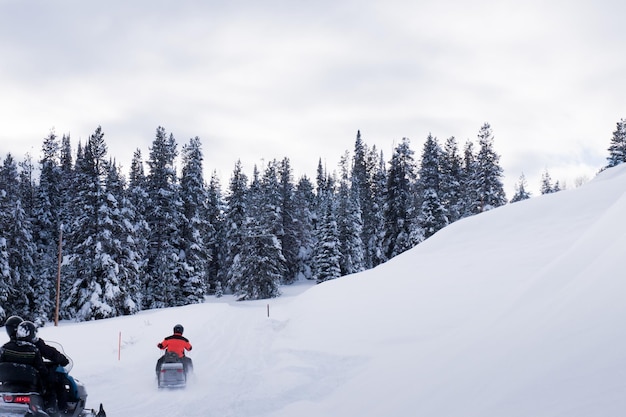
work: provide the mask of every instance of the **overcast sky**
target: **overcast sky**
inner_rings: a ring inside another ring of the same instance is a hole
[[[146,160],[158,125],[174,135],[180,148],[193,136],[201,137],[207,176],[215,169],[226,186],[236,161],[240,158],[247,173],[271,159],[289,157],[296,176],[314,175],[320,157],[332,171],[345,151],[352,151],[357,129],[368,146],[376,145],[389,161],[394,146],[404,137],[409,137],[418,160],[429,132],[441,142],[454,135],[462,148],[466,140],[475,140],[482,123],[490,122],[504,171],[507,196],[512,197],[514,185],[523,171],[535,195],[544,169],[571,189],[580,176],[592,177],[606,162],[607,149],[617,122],[626,115],[626,41],[626,2],[605,0],[562,1],[538,0],[315,1],[193,0],[162,1],[0,0],[0,157],[10,152],[20,161],[27,151],[37,160],[43,139],[53,128],[57,135],[70,134],[74,148],[102,125],[110,155],[127,169],[135,149],[140,148]]]

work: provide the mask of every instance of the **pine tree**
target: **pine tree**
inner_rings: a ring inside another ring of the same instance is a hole
[[[71,228],[73,219],[77,216],[77,212],[81,208],[73,204],[75,197],[75,191],[79,186],[75,177],[70,139],[70,135],[63,135],[61,140],[60,157],[60,162],[59,166],[60,172],[59,190],[60,194],[60,213],[59,220],[63,228],[63,233],[67,235],[71,234]]]
[[[4,276],[3,286],[8,287],[8,297],[5,301],[10,308],[11,313],[26,316],[30,316],[34,295],[33,289],[31,285],[34,279],[36,247],[33,242],[32,225],[21,203],[19,178],[17,166],[11,154],[8,154],[0,171],[0,228],[4,233],[0,237],[5,239],[8,270],[8,276],[5,276],[6,271],[0,272],[0,276]],[[0,295],[0,299],[5,297]]]
[[[182,266],[180,276],[182,296],[186,303],[198,303],[202,302],[207,291],[208,281],[208,264],[210,260],[206,242],[206,238],[210,238],[213,233],[211,225],[208,220],[207,193],[204,182],[202,164],[203,157],[199,137],[194,137],[182,149],[183,164],[181,182],[181,191],[183,207],[183,223],[181,228],[182,240]]]
[[[213,171],[208,187],[207,194],[207,217],[210,224],[212,233],[207,240],[207,250],[209,254],[209,259],[207,275],[208,275],[208,291],[213,293],[218,297],[222,296],[226,283],[219,279],[223,276],[222,267],[224,260],[224,253],[221,249],[225,246],[225,230],[224,226],[225,222],[224,214],[225,210],[225,203],[222,196],[221,185],[218,177],[216,171]]]
[[[148,192],[147,191],[147,180],[145,175],[141,151],[138,148],[134,153],[131,162],[131,166],[129,174],[129,183],[127,193],[127,206],[129,221],[131,223],[134,235],[133,244],[134,250],[137,255],[137,281],[132,284],[129,288],[137,287],[135,301],[139,310],[142,310],[147,304],[144,295],[149,285],[146,275],[150,230],[149,224],[146,220]]]
[[[419,172],[418,188],[419,192],[421,204],[420,211],[418,217],[418,223],[424,238],[428,238],[448,224],[447,213],[440,197],[442,177],[440,171],[440,158],[442,152],[436,138],[429,134],[424,145]]]
[[[25,158],[18,163],[19,170],[18,177],[19,198],[23,212],[23,220],[16,219],[16,223],[24,223],[24,226],[19,228],[25,233],[29,232],[28,236],[23,236],[24,243],[20,244],[21,258],[27,261],[22,264],[30,264],[33,270],[29,271],[25,270],[20,275],[24,277],[30,274],[31,276],[30,280],[22,279],[18,286],[17,290],[27,295],[27,304],[23,309],[24,316],[33,317],[36,303],[35,298],[36,293],[35,289],[38,279],[36,273],[38,269],[36,237],[36,232],[34,227],[37,189],[34,176],[35,168],[30,154],[26,154]],[[28,288],[19,288],[23,285]],[[19,209],[15,212],[19,215]]]
[[[75,320],[92,320],[113,317],[118,314],[116,307],[120,302],[121,292],[117,275],[118,265],[114,248],[115,244],[112,230],[114,220],[111,218],[117,215],[111,211],[117,209],[115,201],[112,207],[105,186],[106,177],[109,171],[109,164],[106,159],[107,148],[100,125],[89,138],[81,154],[77,158],[76,172],[78,187],[75,205],[82,208],[74,220],[68,240],[71,250],[69,270],[74,279],[68,298],[64,301],[63,306]]]
[[[101,243],[100,262],[103,273],[103,281],[108,294],[106,298],[113,309],[114,316],[133,314],[140,310],[141,300],[141,283],[140,272],[141,258],[136,246],[137,238],[134,224],[135,216],[134,209],[127,195],[125,181],[117,165],[113,162],[109,162],[105,186],[106,194],[100,210],[103,220]]]
[[[499,155],[495,153],[493,146],[494,138],[489,124],[485,123],[480,130],[478,136],[480,148],[477,158],[477,170],[476,183],[480,204],[481,211],[486,211],[503,205],[507,202],[502,181],[503,171],[499,164]]]
[[[522,172],[518,181],[518,182],[515,186],[515,194],[510,202],[512,203],[524,200],[531,198],[531,193],[526,190],[527,186],[525,176]]]
[[[626,119],[621,119],[617,124],[616,129],[613,133],[611,140],[610,145],[608,149],[609,152],[607,168],[615,166],[620,164],[626,161]]]
[[[447,216],[450,223],[457,221],[461,218],[463,209],[462,204],[462,182],[463,178],[462,173],[462,159],[459,153],[457,142],[454,135],[446,140],[440,162],[441,179],[440,186],[442,202],[446,210]]]
[[[553,184],[552,179],[547,169],[546,169],[542,175],[540,191],[542,195],[545,194],[553,193],[557,192],[561,190],[561,188],[558,181]]]
[[[382,150],[379,155],[374,145],[369,153],[368,162],[371,174],[371,196],[373,203],[371,207],[372,211],[370,220],[363,226],[370,228],[369,236],[369,240],[365,242],[371,261],[371,268],[388,261],[383,246],[386,228],[384,211],[385,203],[387,180],[387,173],[385,159]]]
[[[10,268],[6,243],[6,238],[0,235],[0,319],[4,320],[8,316],[7,311],[11,307],[9,303],[11,286]]]
[[[230,180],[228,194],[226,197],[226,209],[224,215],[225,244],[223,248],[224,252],[223,258],[224,263],[220,276],[224,275],[219,280],[225,283],[229,286],[241,277],[242,273],[240,261],[240,251],[243,246],[246,235],[245,227],[247,220],[248,184],[248,179],[242,169],[241,161],[238,160],[236,164]]]
[[[473,143],[468,139],[465,144],[463,155],[463,164],[461,172],[461,210],[460,208],[461,217],[466,217],[480,213],[481,207],[481,202],[479,192],[479,188],[477,184],[478,174],[478,163],[474,152]]]
[[[328,189],[321,198],[321,206],[322,210],[320,222],[317,232],[317,245],[315,246],[314,253],[313,275],[318,283],[334,279],[341,276],[340,260],[341,255],[339,246],[340,244],[338,234],[337,223],[333,205],[333,200]]]
[[[240,242],[230,273],[229,285],[238,300],[246,300],[277,297],[280,293],[279,287],[286,270],[281,244],[278,238],[282,231],[280,192],[278,183],[276,161],[271,161],[267,166],[261,179],[256,165],[253,174],[253,178],[245,198],[245,218],[239,234]]]
[[[360,237],[363,253],[363,267],[368,269],[373,268],[376,248],[370,246],[370,243],[374,241],[376,233],[376,216],[375,207],[376,202],[373,195],[373,178],[376,165],[372,163],[367,145],[363,142],[360,131],[357,131],[354,149],[354,153],[351,176],[351,192],[354,196],[356,205],[354,209],[360,211],[361,233]]]
[[[245,240],[236,260],[237,268],[237,273],[229,283],[238,301],[274,298],[280,295],[279,287],[284,271],[284,258],[281,251],[280,243],[275,235],[271,233],[266,233],[260,225],[250,219],[252,223],[247,226]]]
[[[280,199],[280,217],[282,233],[277,236],[280,241],[283,255],[285,259],[285,266],[286,270],[283,283],[290,284],[297,280],[298,276],[298,249],[300,245],[298,238],[298,220],[296,213],[294,198],[294,188],[291,165],[288,158],[284,158],[280,163],[278,170],[278,175]]]
[[[3,322],[7,315],[7,310],[11,312],[13,304],[13,298],[12,293],[16,284],[15,277],[12,271],[9,252],[7,246],[9,246],[7,239],[11,238],[10,229],[12,213],[14,204],[17,194],[15,189],[18,184],[12,179],[17,176],[16,166],[10,153],[8,154],[0,171],[0,318]]]
[[[297,247],[297,254],[295,272],[296,279],[313,279],[312,267],[313,249],[316,245],[316,241],[314,231],[314,227],[316,196],[312,182],[306,176],[302,176],[296,186],[293,199],[294,205],[294,221],[297,227],[295,228]]]
[[[180,287],[179,274],[181,265],[179,256],[181,247],[180,237],[181,213],[182,202],[174,164],[177,153],[177,145],[172,134],[168,136],[164,128],[159,126],[156,131],[156,135],[151,148],[148,163],[150,171],[147,177],[147,188],[148,200],[146,216],[150,231],[148,242],[148,262],[146,266],[146,272],[148,279],[145,297],[148,308],[158,308],[182,305],[185,301],[180,299]]]
[[[58,238],[61,225],[60,219],[61,215],[61,172],[59,164],[60,150],[58,138],[52,130],[49,135],[45,138],[42,147],[42,157],[39,161],[40,165],[39,184],[36,191],[36,199],[33,214],[34,221],[33,226],[34,241],[37,247],[35,279],[33,286],[35,293],[33,303],[31,320],[40,323],[44,323],[51,318],[54,310],[54,301],[56,297],[56,289],[58,257]]]
[[[346,151],[340,162],[341,178],[340,178],[337,198],[338,202],[337,209],[337,222],[341,256],[340,261],[341,274],[346,275],[358,272],[364,270],[364,251],[362,239],[362,232],[363,226],[361,216],[360,206],[358,198],[359,194],[350,187],[350,177],[349,156]]]
[[[18,163],[19,171],[19,178],[18,182],[19,186],[19,196],[26,216],[31,223],[33,222],[36,203],[36,190],[34,174],[35,168],[31,157],[28,153],[24,160]]]
[[[284,259],[282,245],[282,239],[285,235],[284,226],[284,219],[282,190],[279,181],[278,162],[274,160],[268,163],[261,180],[259,183],[258,194],[252,192],[251,195],[257,195],[255,205],[249,204],[251,216],[253,217],[263,230],[263,234],[270,234],[276,237],[279,243],[281,256]],[[286,271],[286,266],[284,261],[281,270]],[[253,189],[255,188],[253,180]]]
[[[404,137],[402,141],[395,149],[390,164],[387,180],[385,207],[385,220],[387,227],[384,244],[386,257],[390,259],[412,247],[411,237],[413,233],[416,212],[414,196],[415,196],[416,166],[413,157],[414,153],[411,149],[409,139]]]

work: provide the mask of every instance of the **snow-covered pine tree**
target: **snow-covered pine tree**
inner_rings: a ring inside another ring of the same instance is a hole
[[[373,268],[387,260],[383,246],[386,227],[384,213],[387,179],[387,173],[385,160],[382,150],[379,154],[375,146],[373,146],[369,153],[368,160],[369,169],[368,170],[371,174],[371,197],[373,203],[371,207],[371,217],[364,226],[372,230],[368,232],[369,240],[365,243]]]
[[[268,164],[261,179],[256,165],[253,174],[253,178],[246,197],[246,217],[241,233],[242,237],[233,266],[233,272],[229,281],[229,285],[238,300],[246,300],[277,297],[280,293],[279,287],[286,270],[281,244],[277,236],[282,232],[280,193],[278,182],[277,162],[273,160]]]
[[[468,139],[465,144],[463,154],[463,161],[461,173],[461,191],[460,212],[462,218],[474,215],[480,213],[481,207],[481,203],[477,185],[478,169],[478,164],[474,150],[474,144]]]
[[[351,174],[351,181],[350,188],[355,197],[358,207],[354,207],[360,211],[361,222],[362,224],[360,237],[363,247],[363,267],[367,269],[372,268],[374,264],[374,254],[376,249],[371,247],[368,243],[373,242],[376,232],[377,223],[375,219],[375,206],[376,202],[373,195],[373,184],[374,170],[377,166],[371,163],[369,149],[362,139],[361,134],[359,129],[356,136]]]
[[[58,240],[60,227],[61,205],[60,189],[61,185],[61,172],[59,164],[60,148],[58,138],[52,130],[49,135],[45,138],[42,147],[42,156],[40,160],[39,177],[39,185],[36,191],[36,198],[33,216],[33,225],[34,241],[37,247],[35,279],[33,286],[35,293],[33,303],[31,320],[39,323],[43,323],[52,318],[55,306],[58,257]]]
[[[460,155],[456,138],[453,136],[447,139],[444,145],[440,161],[441,180],[440,185],[441,195],[441,199],[446,209],[448,219],[450,223],[457,221],[462,217],[462,159]]]
[[[105,185],[105,199],[100,209],[103,221],[102,231],[100,261],[105,278],[104,283],[108,288],[115,316],[133,314],[140,309],[141,301],[141,282],[140,271],[141,259],[135,244],[137,241],[134,224],[135,215],[133,206],[128,197],[124,178],[115,162],[111,161],[107,166],[107,175]]]
[[[72,247],[65,242],[66,238],[72,235],[72,230],[74,219],[80,215],[81,207],[74,204],[77,199],[76,196],[77,190],[84,184],[78,184],[78,180],[76,176],[69,135],[63,135],[61,141],[59,170],[60,168],[60,180],[59,184],[60,202],[59,228],[62,227],[64,240],[62,247],[64,254],[70,253]],[[70,293],[73,283],[72,279],[73,275],[68,269],[68,265],[62,265],[61,272],[60,298],[64,298]],[[84,154],[82,146],[80,143],[76,154]],[[60,311],[62,318],[65,313]]]
[[[63,308],[70,317],[80,321],[97,319],[115,316],[111,294],[118,292],[109,286],[109,278],[106,266],[110,256],[102,249],[103,228],[107,213],[102,213],[105,193],[104,184],[108,167],[106,157],[107,149],[100,125],[89,138],[81,154],[77,155],[75,172],[76,176],[76,196],[73,205],[82,209],[77,211],[67,235],[69,264],[66,270],[71,279],[72,285],[69,293],[63,303]],[[117,287],[116,281],[112,286]]]
[[[22,249],[24,259],[32,258],[32,265],[31,278],[29,282],[23,281],[18,285],[25,285],[28,287],[21,290],[23,293],[28,294],[28,304],[24,311],[24,315],[30,317],[35,317],[35,287],[39,280],[36,274],[38,267],[36,236],[36,232],[34,228],[34,216],[36,204],[36,196],[37,194],[35,182],[35,167],[31,156],[27,153],[24,159],[18,163],[19,169],[19,193],[21,205],[24,212],[24,222],[30,225],[21,229],[26,230],[30,230],[30,235],[29,239],[24,237],[25,240],[30,240],[30,244]],[[22,277],[28,273],[21,273]]]
[[[339,238],[333,198],[330,189],[327,189],[319,199],[320,203],[321,213],[320,220],[317,231],[317,243],[314,249],[313,256],[313,275],[317,282],[319,283],[340,277],[341,275],[340,261],[341,255]]]
[[[281,250],[280,243],[275,235],[264,229],[262,225],[254,218],[250,217],[245,228],[246,234],[236,260],[237,272],[229,282],[231,288],[238,301],[274,298],[280,295],[280,283],[284,274],[284,267],[285,261]]]
[[[515,194],[510,202],[512,203],[524,200],[531,198],[531,193],[526,190],[527,186],[526,178],[523,172],[515,186]]]
[[[350,171],[351,171],[349,155],[347,151],[342,157],[340,161],[340,176],[337,198],[337,224],[341,255],[340,260],[341,275],[346,275],[358,272],[364,270],[364,251],[362,239],[362,231],[363,227],[358,192],[352,189],[351,184]]]
[[[136,301],[138,310],[142,310],[146,305],[144,293],[148,286],[148,281],[146,277],[147,260],[149,243],[150,229],[145,217],[147,209],[146,205],[148,197],[147,188],[147,180],[144,172],[144,168],[141,151],[138,148],[133,155],[129,175],[129,182],[127,192],[128,204],[127,202],[128,217],[133,229],[134,237],[132,244],[137,255],[137,267],[138,281],[133,283],[130,288],[137,286],[135,301]]]
[[[422,232],[424,238],[428,238],[448,224],[447,212],[443,204],[441,196],[441,190],[442,176],[440,170],[440,162],[442,151],[438,143],[436,138],[429,134],[424,144],[418,176],[417,186],[420,204],[420,209],[418,215],[418,225]],[[413,245],[419,243],[413,241]]]
[[[286,270],[283,283],[288,284],[292,283],[298,279],[298,249],[300,245],[298,238],[298,220],[296,213],[294,198],[294,188],[293,177],[290,160],[287,158],[283,158],[278,167],[278,174],[280,202],[280,220],[282,223],[282,233],[277,236],[280,241],[283,255],[285,259],[285,264]]]
[[[415,219],[415,197],[416,165],[413,157],[414,153],[410,146],[409,138],[403,138],[401,142],[394,150],[390,164],[387,179],[386,196],[384,212],[385,216],[385,222],[387,226],[384,244],[386,258],[390,259],[412,247],[411,240]]]
[[[552,179],[547,169],[543,172],[541,179],[541,182],[540,191],[542,195],[545,194],[549,194],[558,191],[557,186],[556,186],[552,183]]]
[[[60,221],[63,226],[65,234],[71,234],[71,229],[72,219],[75,217],[76,213],[80,208],[73,205],[75,191],[77,186],[75,177],[70,139],[70,135],[63,135],[61,140],[60,157],[60,182],[59,186],[61,211],[60,209]]]
[[[8,154],[4,161],[0,171],[0,320],[4,321],[8,315],[14,314],[10,311],[12,310],[14,298],[12,294],[16,283],[14,274],[12,272],[12,266],[9,260],[10,255],[8,249],[9,243],[6,241],[11,238],[11,231],[10,226],[12,219],[12,214],[17,196],[17,183],[15,180],[17,176],[17,169],[12,156]]]
[[[18,185],[19,183],[19,194],[22,206],[28,219],[32,224],[33,220],[36,203],[36,190],[34,174],[35,172],[35,167],[30,155],[26,154],[25,158],[18,163],[19,168],[18,172],[19,178]]]
[[[0,172],[0,228],[3,232],[0,236],[5,238],[6,244],[6,253],[8,257],[9,275],[8,279],[4,280],[4,285],[9,285],[9,293],[5,308],[8,306],[11,313],[29,317],[34,293],[32,286],[34,278],[36,248],[33,241],[31,221],[22,206],[17,165],[11,154],[7,154]],[[5,273],[0,272],[0,277]]]
[[[251,216],[256,224],[252,227],[248,227],[248,239],[253,235],[256,256],[267,263],[259,272],[258,284],[259,294],[265,294],[260,298],[270,298],[280,295],[278,287],[284,281],[287,270],[281,238],[285,236],[283,210],[284,204],[279,175],[279,163],[275,160],[268,163],[260,183],[260,192],[258,196],[258,205],[251,208]],[[262,245],[261,241],[266,246],[261,253],[256,253]],[[260,241],[256,236],[261,235]]]
[[[485,123],[481,128],[478,135],[479,144],[480,148],[477,157],[477,172],[476,181],[478,196],[480,201],[481,211],[486,211],[503,205],[507,203],[504,187],[501,179],[503,176],[503,170],[499,163],[500,156],[496,153],[493,146],[494,138],[489,123]]]
[[[225,234],[224,221],[225,203],[223,200],[220,181],[216,171],[214,170],[209,183],[207,191],[207,217],[210,224],[212,233],[207,240],[207,250],[209,253],[209,261],[207,274],[208,278],[208,292],[214,294],[218,297],[222,296],[226,283],[219,279],[223,277],[222,270],[222,266],[224,259],[224,252],[222,249],[225,245]]]
[[[620,164],[626,162],[626,119],[622,119],[617,122],[616,129],[613,133],[608,150],[609,152],[607,168],[615,166]]]
[[[315,187],[316,197],[316,215],[319,219],[325,210],[324,206],[326,198],[330,198],[334,199],[336,190],[336,182],[335,173],[329,173],[323,164],[321,158],[318,160],[318,165],[316,173],[316,182]]]
[[[231,282],[235,282],[240,279],[242,273],[240,261],[240,251],[244,244],[244,239],[246,238],[245,229],[247,220],[248,188],[248,179],[242,169],[241,160],[237,160],[234,170],[229,183],[228,193],[226,197],[226,209],[224,215],[224,222],[225,238],[223,247],[224,251],[224,264],[220,271],[220,276],[219,281],[226,283],[229,287]]]
[[[294,205],[294,216],[296,228],[297,256],[295,269],[296,279],[313,279],[312,267],[313,249],[316,245],[316,241],[314,232],[315,228],[314,223],[316,198],[313,185],[308,177],[302,176],[299,180],[295,188],[293,201]]]
[[[147,308],[158,308],[182,305],[185,301],[180,299],[180,284],[178,276],[180,265],[179,255],[181,246],[180,238],[181,212],[182,203],[174,162],[177,155],[177,145],[173,135],[168,135],[163,127],[159,126],[156,131],[156,135],[151,148],[148,162],[149,170],[146,189],[148,196],[146,216],[150,231],[150,236],[148,240],[148,262],[146,266],[147,284],[145,299]]]
[[[0,235],[0,318],[3,322],[8,317],[7,310],[11,308],[9,303],[11,286],[10,267],[8,257],[6,238],[2,235]]]
[[[181,192],[183,207],[183,223],[181,227],[182,242],[180,279],[181,295],[186,303],[199,303],[203,301],[208,287],[208,266],[210,259],[210,253],[207,247],[207,241],[213,234],[212,226],[209,222],[207,203],[208,198],[203,176],[201,143],[199,137],[193,137],[182,149],[182,159]]]

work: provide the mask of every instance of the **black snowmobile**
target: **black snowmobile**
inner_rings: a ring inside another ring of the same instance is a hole
[[[59,415],[56,405],[56,397],[47,393],[38,371],[30,365],[7,362],[1,362],[0,367],[0,417],[55,417]],[[66,367],[57,366],[50,371],[57,372],[64,382],[65,393],[68,405],[68,409],[64,416],[73,417],[107,417],[101,403],[98,411],[86,408],[87,393],[84,385],[78,380],[69,375],[73,363],[70,358],[70,364]]]
[[[179,357],[176,353],[171,352],[167,352],[158,360],[156,369],[158,386],[160,388],[182,388],[186,387],[187,381],[187,372],[189,371],[185,365],[184,359]]]

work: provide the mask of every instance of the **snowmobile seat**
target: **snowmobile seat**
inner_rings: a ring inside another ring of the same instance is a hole
[[[164,359],[163,362],[166,363],[177,363],[182,362],[182,360],[176,353],[167,351],[164,355]]]
[[[0,392],[41,392],[42,388],[42,382],[38,371],[30,365],[10,362],[0,362]]]

